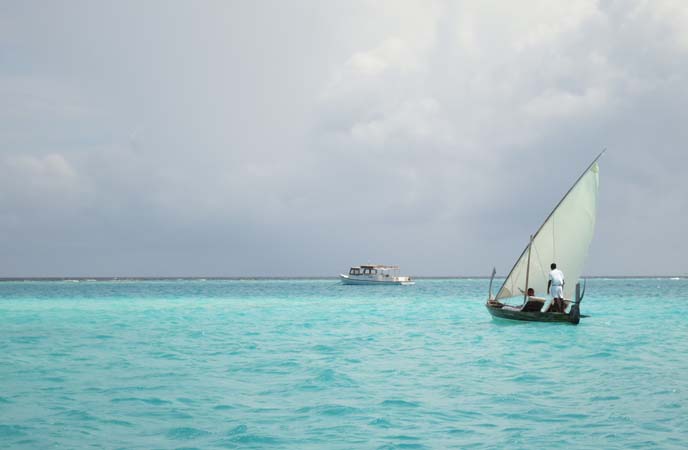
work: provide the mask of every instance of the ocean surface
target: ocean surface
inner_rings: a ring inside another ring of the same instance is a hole
[[[684,448],[688,445],[688,279],[598,279],[589,279],[581,325],[509,322],[492,319],[484,307],[488,279],[420,279],[415,286],[343,286],[332,280],[25,281],[0,283],[0,448],[35,449],[57,448],[156,449],[260,448],[304,449],[587,448],[593,449]]]

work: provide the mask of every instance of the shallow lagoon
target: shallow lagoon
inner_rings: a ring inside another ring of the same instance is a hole
[[[419,280],[415,286],[342,286],[333,280],[211,280],[80,282],[0,282],[0,448],[281,448],[294,449],[351,448],[683,448],[688,440],[688,333],[688,279],[590,279],[581,312],[591,315],[578,325],[494,321],[484,307],[488,280],[478,279]]]

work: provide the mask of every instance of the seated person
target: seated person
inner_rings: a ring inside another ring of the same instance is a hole
[[[536,296],[535,295],[535,292],[533,288],[528,288],[527,291],[527,296],[532,297]],[[522,294],[523,293],[525,292],[523,290],[519,288],[519,290]]]
[[[527,288],[527,297],[525,302],[522,306],[521,311],[528,312],[532,312],[539,311],[544,303],[546,299],[535,296],[535,292],[533,288]],[[523,293],[524,292],[522,289],[518,289]]]

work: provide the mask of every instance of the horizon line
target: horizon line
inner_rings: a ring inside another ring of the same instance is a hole
[[[276,275],[272,276],[256,275],[245,275],[241,276],[44,276],[22,277],[0,277],[0,282],[23,281],[68,281],[72,280],[85,281],[125,281],[129,280],[134,281],[159,280],[163,281],[178,280],[230,280],[234,281],[239,280],[329,280],[334,279],[338,280],[339,276],[288,276]],[[668,274],[670,275],[587,275],[579,277],[582,279],[635,279],[672,278],[688,278],[688,275]],[[477,276],[453,275],[434,275],[430,276],[416,276],[411,278],[418,280],[426,279],[430,280],[435,279],[489,279],[492,277],[483,275]],[[502,279],[506,277],[495,277],[495,279]]]

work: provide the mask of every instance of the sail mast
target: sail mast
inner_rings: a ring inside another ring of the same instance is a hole
[[[533,238],[532,234],[530,237],[530,241],[528,247],[528,258],[526,272],[525,288],[524,293],[524,304],[525,304],[527,300],[528,290],[529,277],[530,261],[531,251],[533,239]]]

